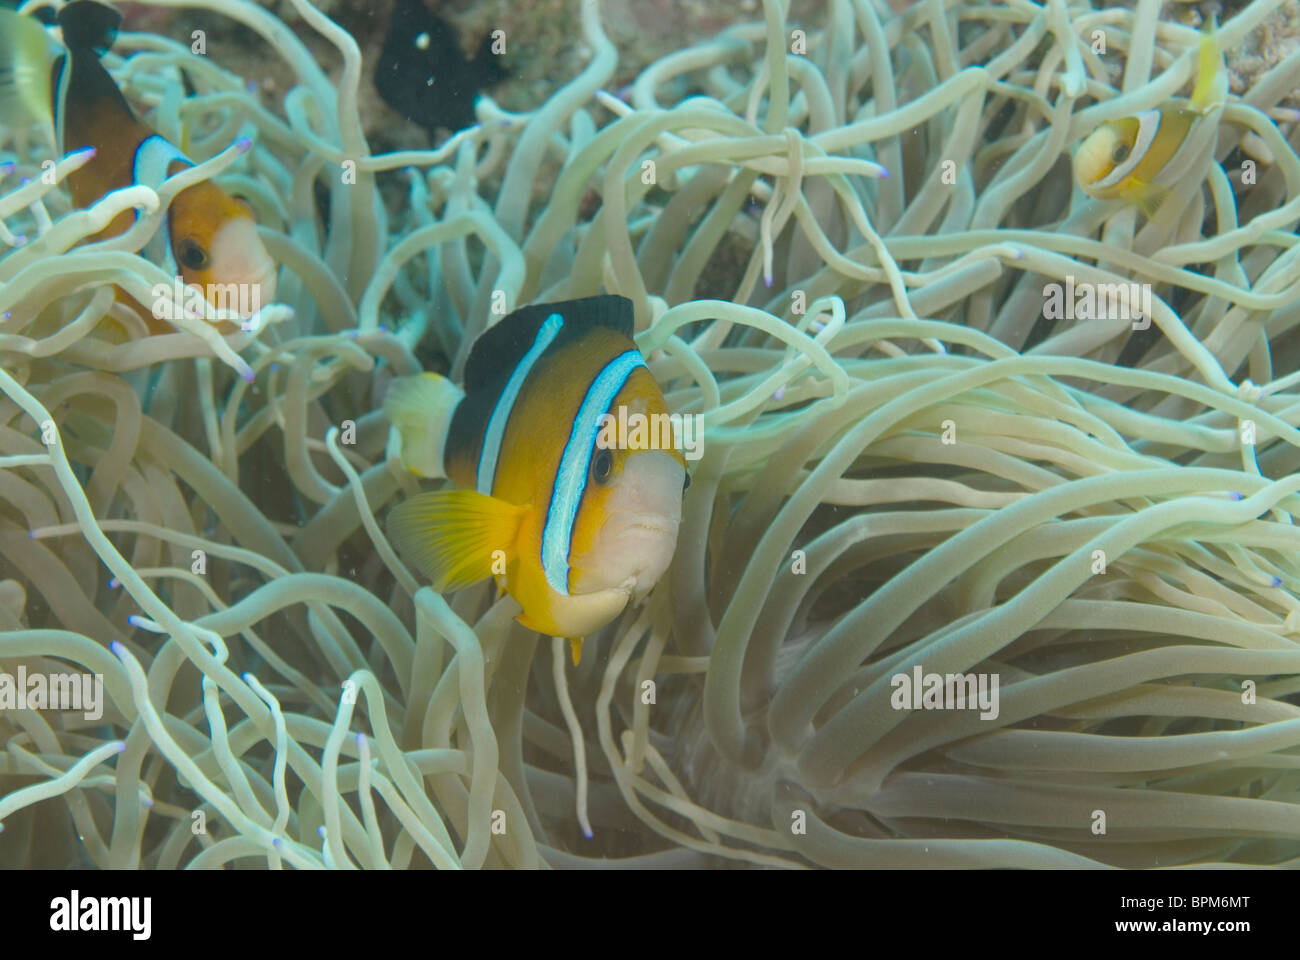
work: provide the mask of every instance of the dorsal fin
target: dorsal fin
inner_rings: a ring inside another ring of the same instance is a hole
[[[91,49],[101,55],[111,48],[122,20],[122,14],[115,9],[95,0],[76,0],[60,9],[56,19],[63,32],[64,45],[70,50]]]
[[[475,341],[466,364],[464,375],[464,387],[467,393],[472,393],[514,367],[535,342],[539,329],[550,315],[559,314],[564,321],[559,340],[564,343],[591,327],[600,326],[614,329],[631,340],[634,327],[633,304],[627,298],[615,295],[602,295],[567,301],[526,306],[516,310],[488,329]]]

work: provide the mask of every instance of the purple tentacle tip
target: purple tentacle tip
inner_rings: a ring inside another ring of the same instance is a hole
[[[36,532],[33,528],[28,534],[29,539],[33,540],[37,539]]]
[[[127,621],[131,626],[142,627],[145,619],[137,615],[133,614],[128,616]]]
[[[280,366],[277,361],[270,364],[269,368],[271,372],[278,372]]]
[[[1271,585],[1275,587],[1280,587],[1282,584],[1282,579],[1277,576],[1273,576]]]
[[[125,647],[118,641],[112,641],[110,648],[113,653],[120,658],[125,654]]]
[[[274,837],[272,840],[272,844],[278,849],[283,847],[283,843],[282,839],[278,837]]]
[[[154,805],[154,801],[148,797],[144,797],[142,802],[146,809],[152,809]]]
[[[1245,498],[1243,496],[1240,492],[1233,491],[1229,493],[1231,497],[1234,501],[1239,501]]]
[[[115,744],[116,748],[115,752],[121,754],[119,753],[124,753],[126,749],[126,745],[124,741],[117,741]]]
[[[881,178],[890,178],[891,175],[888,169],[882,166],[880,174]]]
[[[95,156],[97,152],[97,148],[93,146],[89,146],[82,149],[79,153],[85,154],[90,157]]]
[[[765,271],[764,276],[764,282],[767,287],[771,287],[773,283],[773,277],[771,273]]]
[[[255,375],[251,368],[247,368],[246,370],[240,371],[240,375],[243,380],[250,383],[254,381]]]
[[[120,582],[118,578],[112,577],[107,584],[110,589],[116,589],[120,586]]]
[[[31,183],[32,181],[30,177],[24,176],[20,178],[20,185],[25,186]]]
[[[773,395],[773,399],[778,401],[782,400],[784,393],[784,387],[780,387]]]
[[[241,674],[241,678],[247,683],[251,681],[253,675],[249,672],[245,672]]]
[[[323,825],[319,826],[317,831],[318,835],[323,839],[327,836],[325,827]]]
[[[235,146],[241,151],[246,151],[252,147],[252,140],[247,137],[241,137],[236,141]]]

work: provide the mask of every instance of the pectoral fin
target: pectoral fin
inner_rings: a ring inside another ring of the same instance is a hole
[[[557,636],[570,639],[571,652],[580,652],[580,640],[610,623],[628,604],[631,595],[627,588],[612,588],[585,594],[564,596],[552,593],[542,604],[527,596],[518,597],[524,611],[515,619],[524,627],[549,636]]]
[[[494,560],[503,554],[508,564],[514,556],[521,523],[528,509],[472,491],[454,490],[420,494],[404,501],[390,512],[388,522],[389,535],[400,552],[429,577],[435,590],[440,592],[457,590],[493,575]]]
[[[1180,206],[1174,199],[1172,191],[1157,184],[1139,181],[1135,181],[1132,185],[1124,189],[1121,194],[1126,200],[1138,206],[1149,221],[1167,224],[1178,215]]]

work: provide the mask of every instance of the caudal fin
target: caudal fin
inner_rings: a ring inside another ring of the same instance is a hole
[[[395,379],[384,398],[383,410],[391,425],[389,448],[412,473],[431,478],[446,477],[443,457],[446,437],[454,411],[464,394],[454,383],[434,372]]]
[[[1192,93],[1190,104],[1193,110],[1204,113],[1216,106],[1226,102],[1228,82],[1221,55],[1217,42],[1215,21],[1212,16],[1204,25],[1199,45],[1198,77]]]
[[[40,22],[35,18],[0,8],[0,115],[11,128],[24,123],[40,123],[53,146],[53,117],[51,91],[51,66],[56,55],[57,47]]]

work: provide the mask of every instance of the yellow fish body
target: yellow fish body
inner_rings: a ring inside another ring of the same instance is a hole
[[[396,380],[385,398],[384,410],[401,440],[404,461],[415,473],[448,477],[462,489],[422,493],[393,508],[387,526],[395,545],[442,590],[455,590],[491,576],[523,607],[517,621],[544,634],[570,638],[576,664],[583,637],[611,621],[629,603],[641,600],[666,570],[674,551],[686,476],[683,454],[671,444],[609,443],[614,421],[668,424],[667,403],[632,340],[632,306],[624,297],[602,296],[519,309],[488,330],[475,342],[466,366],[464,394],[435,373]]]
[[[1171,168],[1193,127],[1222,102],[1226,81],[1215,42],[1213,26],[1209,23],[1200,41],[1199,75],[1188,107],[1169,105],[1104,123],[1082,142],[1075,155],[1075,174],[1080,187],[1086,194],[1099,199],[1121,199],[1140,206],[1148,219],[1153,219],[1170,194],[1168,186],[1156,182],[1157,177]]]

